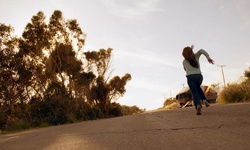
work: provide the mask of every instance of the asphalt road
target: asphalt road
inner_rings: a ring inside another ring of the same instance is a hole
[[[175,150],[179,149],[192,150],[245,150],[250,149],[250,103],[246,103],[242,104],[230,104],[222,105],[216,104],[206,108],[202,107],[202,116],[197,116],[193,107],[184,108],[175,110],[153,111],[137,115],[84,122],[72,124],[35,129],[17,133],[4,135],[0,135],[0,150]]]

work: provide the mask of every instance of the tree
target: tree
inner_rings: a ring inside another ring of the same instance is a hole
[[[28,82],[27,87],[27,93],[30,93],[29,100],[33,96],[43,98],[43,95],[50,81],[59,81],[60,79],[62,85],[67,87],[68,91],[72,91],[73,87],[70,85],[74,85],[72,82],[73,78],[77,75],[80,70],[82,65],[81,61],[76,58],[77,54],[84,44],[85,36],[78,24],[76,20],[71,20],[65,21],[61,11],[55,10],[51,17],[48,26],[46,23],[46,18],[43,12],[38,12],[37,15],[33,16],[30,23],[28,23],[19,42],[19,55],[25,62],[23,70],[33,75],[31,76],[24,76]],[[76,50],[72,49],[76,47]]]
[[[24,113],[20,112],[17,112],[20,105],[16,104],[19,103],[23,104],[25,100],[24,98],[23,100],[23,92],[22,85],[20,81],[20,77],[18,68],[20,65],[20,59],[18,59],[17,54],[17,38],[11,36],[14,29],[10,26],[8,26],[4,24],[0,24],[0,49],[1,47],[0,54],[0,107],[0,121],[1,125],[0,129],[2,129],[5,127],[1,124],[7,124],[8,122],[8,118],[12,118],[23,117]]]
[[[20,38],[12,37],[14,28],[4,24],[0,24],[0,96],[0,131],[4,126],[18,125],[22,126],[27,121],[27,125],[36,126],[42,123],[57,124],[61,124],[76,119],[89,119],[102,118],[104,115],[109,116],[120,116],[122,107],[115,101],[120,97],[126,92],[125,85],[132,78],[128,73],[121,77],[117,76],[111,77],[110,65],[111,63],[112,49],[83,52],[82,48],[85,43],[85,35],[76,20],[65,20],[61,11],[55,10],[49,19],[49,23],[46,23],[46,17],[43,12],[39,11],[36,15],[32,16],[31,20],[26,26]]]
[[[0,83],[1,81],[0,88],[0,107],[7,107],[6,109],[11,109],[6,106],[10,106],[13,102],[14,104],[16,92],[14,92],[14,88],[17,77],[16,73],[15,62],[13,62],[14,60],[15,54],[16,54],[14,50],[7,47],[8,46],[7,43],[11,43],[13,37],[11,37],[11,33],[13,32],[13,28],[4,24],[0,24],[0,70]]]
[[[48,25],[49,31],[49,40],[52,47],[57,45],[57,43],[71,44],[72,46],[77,48],[77,51],[80,51],[85,43],[85,35],[79,26],[79,25],[75,19],[65,21],[65,20],[61,11],[57,10],[55,10],[51,17]]]
[[[96,76],[104,77],[109,70],[111,62],[112,49],[110,48],[106,49],[108,50],[102,49],[101,49],[98,51],[89,51],[84,53],[86,59],[88,64],[87,67],[90,71],[92,71],[98,75]]]
[[[244,75],[247,79],[248,80],[250,80],[250,66],[248,70],[245,70]]]
[[[63,74],[64,73],[68,74],[66,75],[68,76],[72,78],[72,77],[76,76],[76,74],[80,72],[82,64],[82,62],[78,60],[77,61],[76,55],[71,45],[59,44],[60,45],[56,45],[54,52],[53,50],[49,57],[46,64],[46,68],[47,74],[53,74],[51,75],[59,74],[60,77],[63,82],[61,83],[65,84],[65,80]]]
[[[10,46],[10,43],[14,43],[13,42],[14,37],[11,36],[14,30],[14,28],[12,26],[8,25],[7,25],[0,23],[0,50],[3,49],[4,46]]]
[[[106,115],[110,112],[108,112],[108,107],[110,106],[112,101],[115,101],[122,96],[126,92],[125,87],[127,81],[131,80],[131,76],[130,74],[126,74],[122,77],[116,76],[111,79],[109,75],[107,77],[106,74],[108,73],[110,65],[111,59],[111,55],[112,49],[108,48],[110,49],[104,50],[106,49],[101,49],[98,51],[86,52],[85,54],[88,64],[89,69],[90,69],[94,72],[95,72],[97,77],[94,84],[91,88],[92,96],[90,100],[94,104],[99,106],[105,115]]]
[[[43,93],[45,92],[47,84],[47,78],[45,72],[45,63],[47,58],[46,57],[44,53],[46,49],[49,45],[48,36],[48,29],[45,20],[46,18],[43,12],[38,12],[37,15],[33,16],[30,23],[27,24],[22,35],[22,36],[19,41],[19,52],[18,54],[19,58],[23,60],[22,64],[19,69],[19,74],[23,81],[25,81],[24,88],[26,91],[28,101],[29,100],[34,96],[35,97],[39,97],[41,100],[43,97]]]
[[[48,24],[50,47],[49,54],[49,58],[46,65],[46,70],[49,75],[54,75],[49,77],[53,80],[61,81],[62,86],[66,86],[67,92],[69,92],[72,98],[77,98],[78,95],[81,88],[76,86],[79,85],[76,81],[80,81],[84,71],[82,67],[83,65],[82,60],[77,57],[82,52],[82,48],[85,43],[85,35],[79,26],[79,25],[75,19],[66,21],[63,17],[62,12],[56,9],[52,15]]]

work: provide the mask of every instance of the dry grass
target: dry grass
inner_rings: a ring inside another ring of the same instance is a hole
[[[221,103],[227,103],[244,102],[249,102],[250,100],[250,81],[246,81],[239,84],[235,83],[231,84],[228,84],[219,95],[218,102]]]
[[[164,103],[164,104],[163,108],[168,110],[175,109],[179,109],[181,107],[179,103],[174,99],[166,99]]]

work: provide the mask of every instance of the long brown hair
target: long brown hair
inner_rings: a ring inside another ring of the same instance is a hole
[[[190,46],[186,47],[183,49],[183,50],[182,54],[185,59],[190,63],[190,65],[196,68],[199,68],[199,65],[197,61],[193,52],[193,48],[192,50],[193,47],[188,47]]]

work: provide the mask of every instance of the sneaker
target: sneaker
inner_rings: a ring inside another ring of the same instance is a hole
[[[207,107],[211,106],[210,105],[207,101],[206,99],[205,102],[205,106]]]
[[[201,115],[201,106],[199,104],[197,107],[197,115]]]

